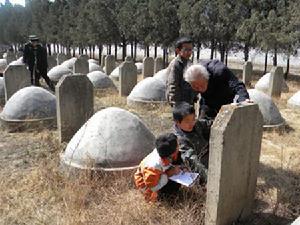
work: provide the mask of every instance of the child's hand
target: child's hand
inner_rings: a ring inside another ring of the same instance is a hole
[[[174,175],[179,174],[181,171],[181,169],[179,165],[177,165],[167,170],[166,173],[168,176],[169,177],[173,176]]]

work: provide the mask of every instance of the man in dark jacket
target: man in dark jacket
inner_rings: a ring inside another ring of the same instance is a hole
[[[32,35],[30,36],[29,37],[29,42],[25,44],[23,58],[23,62],[28,65],[31,75],[31,82],[33,85],[40,86],[40,77],[43,77],[51,90],[54,91],[54,86],[51,81],[47,75],[47,66],[48,68],[47,59],[47,51],[39,42],[38,36]]]
[[[194,90],[201,93],[200,106],[200,118],[214,119],[222,106],[228,104],[233,103],[237,103],[245,101],[249,101],[249,95],[243,82],[239,81],[230,69],[219,60],[206,60],[208,61],[203,61],[199,64],[189,67],[184,75],[185,80],[189,83]]]

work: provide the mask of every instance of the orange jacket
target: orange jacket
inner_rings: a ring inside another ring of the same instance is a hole
[[[158,192],[160,189],[168,183],[168,177],[166,173],[165,173],[172,165],[169,160],[162,159],[155,148],[150,154],[143,159],[139,166],[139,167],[134,175],[135,184],[137,188],[141,190],[144,194],[146,201],[156,201]]]

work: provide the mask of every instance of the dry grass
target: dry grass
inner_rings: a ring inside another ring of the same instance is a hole
[[[169,202],[165,201],[150,204],[145,202],[141,194],[135,190],[132,179],[133,171],[91,174],[84,172],[68,177],[61,173],[59,159],[59,153],[64,149],[66,145],[59,145],[56,131],[43,130],[38,132],[8,133],[1,130],[0,144],[0,224],[7,225],[25,224],[35,225],[46,224],[52,225],[123,224],[203,224],[205,201],[205,195],[202,190],[195,187],[190,189],[183,189],[176,199]],[[289,82],[290,93],[283,95],[281,100],[276,101],[289,126],[285,133],[265,132],[263,138],[261,161],[256,197],[255,215],[246,224],[285,224],[300,214],[299,202],[300,198],[300,158],[298,152],[300,148],[300,112],[286,108],[286,101],[294,93],[300,89],[300,85],[294,82]],[[95,111],[111,106],[124,108],[141,117],[152,131],[156,134],[167,131],[172,125],[170,109],[167,105],[130,108],[126,105],[126,98],[120,97],[112,90],[95,93]]]

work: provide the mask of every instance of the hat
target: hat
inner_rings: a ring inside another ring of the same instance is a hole
[[[39,41],[39,38],[35,35],[30,35],[29,38],[30,41]]]

